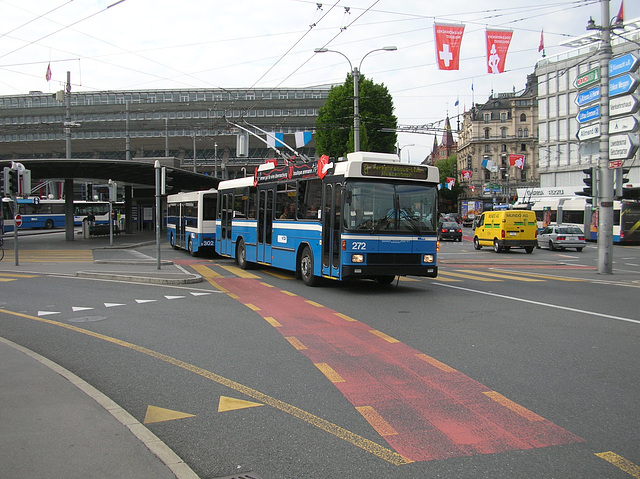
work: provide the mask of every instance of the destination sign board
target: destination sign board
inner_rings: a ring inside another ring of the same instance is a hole
[[[609,81],[609,96],[611,97],[624,94],[633,92],[636,88],[638,84],[638,78],[634,74],[628,73],[614,78]]]
[[[587,126],[580,128],[576,136],[577,136],[578,140],[582,141],[599,137],[601,134],[600,127],[599,123],[593,125]]]
[[[611,160],[631,158],[635,153],[638,147],[638,139],[637,135],[631,134],[623,134],[621,135],[614,135],[609,138],[609,159]]]
[[[574,80],[573,85],[576,88],[581,89],[599,82],[600,80],[600,71],[598,67],[584,73],[580,75]]]
[[[574,101],[576,105],[580,107],[587,104],[600,99],[600,86],[594,87],[579,93],[576,97]]]
[[[640,103],[635,95],[631,94],[632,95],[627,95],[610,99],[609,108],[609,116],[625,115],[636,112],[640,107]]]
[[[613,59],[609,63],[609,76],[611,77],[625,73],[632,72],[638,68],[639,62],[637,57],[631,53],[629,53]]]
[[[577,121],[580,123],[587,123],[594,120],[599,119],[601,115],[600,110],[600,105],[596,105],[580,111],[576,117]]]
[[[610,120],[609,125],[609,134],[616,134],[634,131],[638,129],[639,121],[638,115],[629,115]]]

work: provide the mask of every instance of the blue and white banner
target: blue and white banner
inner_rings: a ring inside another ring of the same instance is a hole
[[[268,132],[266,136],[267,144],[269,147],[274,148],[283,147],[284,145],[284,134],[282,133]]]
[[[312,137],[312,132],[306,131],[302,132],[295,132],[295,140],[296,148],[299,148],[304,146],[311,141]]]

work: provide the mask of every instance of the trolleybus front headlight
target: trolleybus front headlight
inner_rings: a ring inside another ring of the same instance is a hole
[[[424,254],[423,257],[423,263],[434,263],[434,256],[430,254]]]
[[[351,259],[352,263],[364,263],[364,255],[362,254],[352,254]]]

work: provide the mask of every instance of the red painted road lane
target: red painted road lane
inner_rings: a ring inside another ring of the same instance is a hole
[[[330,309],[296,296],[292,296],[252,279],[232,278],[216,278],[215,282],[265,318],[273,318],[279,323],[278,330],[290,343],[311,360],[344,395],[396,452],[413,461],[420,461],[534,448],[578,442],[582,439],[504,397],[454,369],[358,321],[351,320]]]

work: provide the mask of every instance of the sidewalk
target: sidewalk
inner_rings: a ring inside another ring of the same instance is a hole
[[[3,478],[38,478],[61,477],[69,479],[94,477],[120,479],[197,479],[197,475],[155,435],[122,408],[84,381],[65,369],[32,351],[0,337],[0,460]],[[149,233],[116,236],[111,247],[108,237],[66,241],[63,233],[19,236],[19,265],[15,267],[13,255],[13,237],[5,238],[5,258],[0,264],[0,272],[34,272],[44,274],[64,274],[124,281],[134,281],[161,284],[184,284],[202,281],[201,277],[190,273],[168,261],[162,261],[161,269],[157,269],[157,259],[136,251],[136,247],[155,245],[155,234]],[[57,255],[62,251],[91,251],[93,260],[79,262],[63,261],[38,262],[35,253],[42,254],[46,249]],[[161,237],[161,246],[167,245]]]

